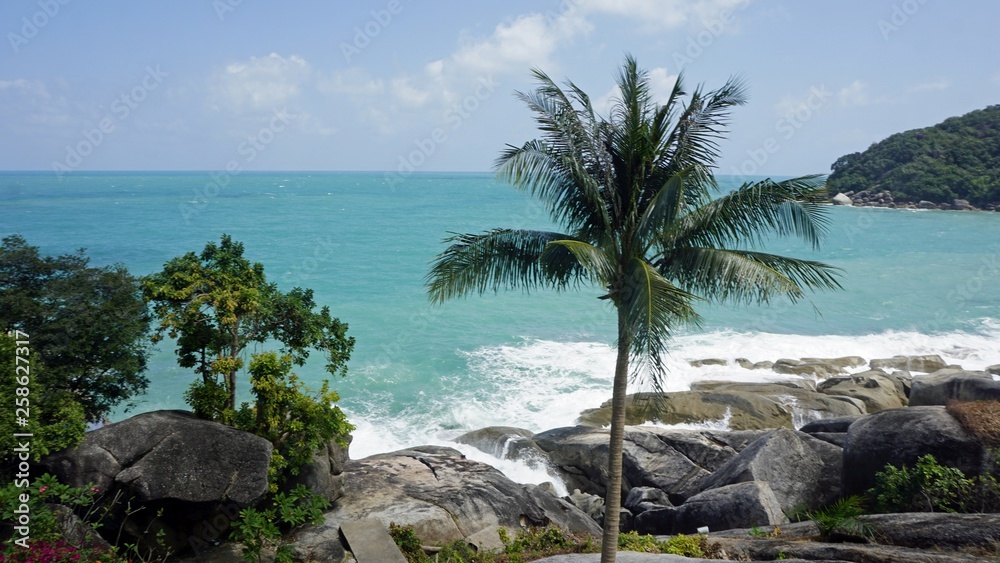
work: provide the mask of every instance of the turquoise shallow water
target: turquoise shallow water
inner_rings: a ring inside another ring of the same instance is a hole
[[[314,289],[317,299],[347,323],[358,342],[348,377],[334,382],[346,410],[359,428],[352,450],[356,456],[418,443],[445,442],[462,430],[498,423],[538,430],[572,423],[580,410],[598,405],[610,395],[614,317],[595,290],[557,294],[491,294],[432,307],[424,295],[423,278],[447,231],[478,231],[494,227],[549,227],[541,208],[525,195],[494,183],[488,174],[417,174],[396,183],[377,173],[284,173],[242,173],[217,190],[208,173],[103,173],[72,175],[60,180],[48,173],[0,173],[0,233],[19,233],[51,255],[85,247],[94,264],[121,262],[137,275],[156,271],[169,259],[227,234],[245,243],[247,257],[264,264],[269,277],[285,289],[298,285]],[[844,269],[844,291],[816,295],[807,303],[756,308],[702,308],[706,323],[700,330],[681,330],[672,346],[670,388],[683,389],[693,380],[707,378],[763,378],[771,375],[729,368],[689,368],[686,360],[707,357],[766,359],[857,354],[867,358],[916,353],[936,353],[971,368],[1000,362],[1000,214],[831,208],[832,228],[820,253],[790,241],[774,241],[769,249],[827,261]],[[150,391],[137,410],[183,407],[182,393],[193,377],[175,365],[171,348],[163,346],[152,359]],[[297,371],[309,383],[324,377],[317,361]]]

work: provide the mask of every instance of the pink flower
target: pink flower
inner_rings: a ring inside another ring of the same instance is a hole
[[[39,490],[40,493],[44,493],[48,488],[47,486],[42,486]]]
[[[91,487],[90,490],[91,492],[98,493],[100,492],[99,488],[95,487]]]

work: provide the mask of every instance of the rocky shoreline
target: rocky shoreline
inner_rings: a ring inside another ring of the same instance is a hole
[[[964,199],[955,199],[948,203],[936,203],[924,200],[915,203],[911,201],[905,201],[896,202],[891,190],[882,190],[877,192],[866,190],[856,192],[852,191],[838,193],[831,198],[831,202],[835,205],[851,205],[857,207],[876,207],[900,209],[945,210],[974,211],[989,211],[1000,212],[1000,203],[990,203],[981,209],[974,206]]]
[[[898,356],[867,361],[858,357],[781,359],[755,363],[741,357],[730,366],[734,370],[770,369],[790,379],[765,383],[703,381],[682,392],[631,396],[624,446],[622,529],[657,535],[690,534],[709,528],[709,540],[731,560],[942,561],[973,561],[979,553],[1000,554],[1000,516],[994,514],[870,516],[873,527],[881,530],[878,543],[846,544],[823,540],[812,523],[788,525],[788,515],[825,506],[846,495],[864,494],[886,464],[913,464],[920,455],[931,454],[968,475],[999,474],[994,443],[963,426],[944,406],[953,401],[1000,401],[1000,365],[974,372],[947,364],[939,356]],[[513,482],[492,466],[470,460],[453,448],[425,445],[351,461],[345,449],[333,443],[317,452],[296,480],[333,502],[321,525],[304,527],[291,542],[296,561],[349,561],[350,546],[341,533],[342,524],[363,520],[412,526],[425,545],[464,540],[482,550],[500,547],[500,529],[552,525],[572,534],[599,534],[608,479],[606,405],[582,412],[579,425],[536,433],[513,427],[489,427],[464,434],[455,440],[494,455],[546,469],[573,492],[560,498],[551,484],[525,485]],[[142,530],[157,529],[183,561],[206,563],[239,560],[239,546],[220,542],[239,511],[266,496],[270,444],[260,438],[175,410],[142,414],[89,433],[81,447],[47,457],[42,466],[65,482],[80,486],[95,483],[104,491],[120,491],[145,508],[140,519],[121,526],[136,542],[148,541]],[[666,425],[715,423],[720,429],[680,430]],[[724,359],[692,361],[692,367],[729,365]]]

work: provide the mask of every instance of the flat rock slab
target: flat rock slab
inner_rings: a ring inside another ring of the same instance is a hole
[[[684,557],[676,555],[656,554],[622,551],[617,551],[616,563],[704,563],[706,559]],[[600,563],[600,554],[573,554],[559,555],[536,560],[536,563]],[[806,560],[798,559],[785,559],[785,563],[806,563]],[[817,563],[815,560],[808,563]]]
[[[406,559],[402,554],[382,522],[374,518],[350,521],[341,523],[340,530],[346,540],[350,550],[358,563],[407,563]]]

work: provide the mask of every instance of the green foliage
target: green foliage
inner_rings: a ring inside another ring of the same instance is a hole
[[[690,536],[682,534],[673,535],[665,541],[660,541],[649,535],[641,535],[634,531],[619,534],[618,546],[620,550],[649,553],[679,555],[699,558],[704,557],[707,550],[707,537],[703,535]]]
[[[19,440],[13,436],[14,432],[33,434],[31,441],[31,455],[36,462],[49,453],[77,445],[83,438],[86,428],[84,406],[76,400],[76,396],[66,389],[46,386],[49,376],[37,356],[32,355],[27,363],[17,361],[17,357],[28,357],[18,353],[17,338],[0,333],[0,366],[9,366],[11,371],[4,370],[4,377],[0,378],[0,395],[9,401],[0,411],[0,428],[8,430],[0,435],[0,465],[12,465],[15,460],[15,449],[19,444]],[[28,425],[18,425],[16,419],[26,414]],[[21,393],[20,388],[27,389],[27,394]],[[26,409],[19,413],[17,407]]]
[[[313,453],[319,448],[335,440],[346,446],[345,438],[354,428],[340,409],[332,404],[340,399],[336,392],[330,390],[328,382],[324,381],[320,390],[313,397],[291,370],[293,362],[290,356],[269,352],[253,356],[249,367],[253,395],[257,398],[253,407],[244,403],[233,419],[234,426],[269,440],[274,447],[269,474],[272,491],[276,491],[278,486],[288,474],[297,475],[301,466],[311,461]]]
[[[928,454],[919,458],[913,468],[886,465],[885,469],[876,475],[876,485],[869,491],[877,510],[885,512],[937,511],[950,512],[963,512],[974,511],[991,512],[1000,509],[1000,485],[991,474],[969,479],[959,469],[940,465],[933,455]]]
[[[860,518],[865,512],[864,504],[866,499],[856,496],[850,496],[838,500],[830,505],[806,514],[809,519],[815,521],[823,537],[829,539],[867,540],[873,538],[874,530]]]
[[[146,369],[150,343],[150,315],[140,293],[138,282],[122,265],[91,267],[82,249],[75,253],[55,257],[43,256],[20,235],[5,237],[0,246],[0,332],[17,329],[29,335],[31,353],[40,361],[38,384],[43,389],[71,397],[82,406],[86,420],[99,420],[120,404],[130,405],[130,400],[145,391],[149,382],[143,374]]]
[[[312,350],[321,350],[326,357],[326,369],[331,374],[344,376],[355,339],[346,335],[347,325],[332,317],[328,307],[316,308],[312,290],[296,288],[284,293],[266,279],[263,265],[251,262],[243,256],[244,246],[227,235],[222,235],[220,244],[209,242],[200,255],[191,252],[166,262],[162,271],[146,277],[142,283],[143,297],[151,303],[159,324],[153,339],[157,341],[168,335],[177,341],[178,365],[193,369],[203,378],[187,393],[200,415],[229,423],[236,412],[236,374],[243,366],[242,354],[248,345],[275,341],[281,344],[281,353],[290,356],[294,365],[303,365]],[[223,387],[227,394],[220,408],[218,387]]]
[[[522,563],[560,554],[575,553],[592,553],[600,549],[591,536],[575,537],[553,527],[532,527],[519,529],[513,538],[505,528],[499,529],[499,535],[505,549],[498,553],[477,553],[461,539],[441,547],[434,558],[427,555],[412,526],[400,526],[394,523],[389,526],[389,532],[409,563],[431,563],[435,561],[447,561],[451,563]],[[707,544],[707,535],[687,536],[680,534],[659,542],[654,536],[640,535],[633,531],[619,535],[618,546],[620,550],[649,553],[681,555],[689,557],[704,557],[711,552]]]
[[[240,518],[232,525],[231,539],[243,544],[242,557],[249,562],[260,562],[266,550],[274,551],[274,563],[289,563],[293,560],[290,547],[285,544],[285,538],[307,523],[317,525],[322,522],[324,510],[329,507],[329,502],[302,485],[289,492],[276,494],[272,497],[271,508],[261,510],[249,508],[240,511]]]
[[[990,203],[1000,203],[1000,105],[995,105],[957,117],[952,117],[935,126],[898,133],[870,146],[864,153],[855,153],[843,156],[834,163],[828,183],[832,193],[867,190],[871,191],[892,190],[896,201],[912,201],[927,200],[937,203],[948,202],[956,198],[965,199],[980,207]]]
[[[13,483],[0,490],[0,515],[4,521],[11,521],[15,516],[15,509],[22,509],[20,495],[28,490],[29,498],[27,504],[30,515],[31,541],[27,550],[10,542],[0,552],[0,561],[72,561],[94,563],[116,563],[164,561],[171,555],[164,542],[165,531],[159,530],[154,536],[154,543],[157,547],[143,550],[136,544],[112,545],[110,550],[95,546],[98,542],[91,542],[86,536],[82,544],[68,545],[64,540],[58,517],[53,507],[60,505],[75,512],[83,524],[92,528],[86,532],[96,539],[108,514],[122,508],[122,494],[118,493],[110,498],[105,498],[104,494],[93,486],[73,487],[59,482],[57,478],[49,474],[44,474],[31,483],[27,489],[18,487]],[[118,531],[119,536],[129,517],[136,513],[129,504],[124,509],[125,519],[121,522]],[[149,527],[142,534],[149,534]]]
[[[420,539],[418,538],[412,525],[401,526],[391,522],[389,528],[389,533],[398,547],[409,563],[423,563],[429,560],[426,554],[422,549]]]

